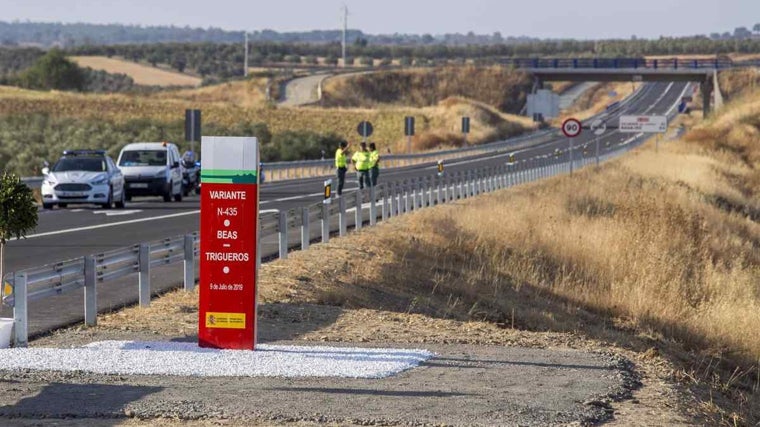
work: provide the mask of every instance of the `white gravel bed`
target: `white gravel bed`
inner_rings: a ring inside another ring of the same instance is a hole
[[[20,348],[0,349],[0,370],[15,370],[80,371],[101,374],[128,375],[152,375],[246,377],[333,377],[356,378],[384,378],[415,367],[435,355],[427,350],[405,349],[357,348],[318,346],[257,345],[255,351],[206,349],[198,347],[197,343],[174,342],[102,341],[75,348]]]

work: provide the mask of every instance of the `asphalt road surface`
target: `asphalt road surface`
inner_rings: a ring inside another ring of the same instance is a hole
[[[15,240],[8,243],[6,253],[6,271],[14,271],[129,246],[140,243],[194,232],[199,229],[199,198],[193,195],[180,202],[164,202],[157,198],[137,198],[122,210],[105,210],[89,206],[41,211],[37,229],[23,240]],[[267,183],[260,187],[260,208],[262,212],[298,208],[321,201],[324,177]],[[80,321],[82,317],[82,291],[29,303],[30,336],[54,327]],[[648,115],[665,114],[679,102],[686,88],[685,83],[654,83],[645,85],[632,101],[622,110],[607,117],[608,126],[615,126],[620,114]],[[98,285],[98,307],[102,309],[119,307],[137,301],[137,278],[133,277],[109,283]],[[511,153],[499,153],[454,160],[446,163],[446,174],[505,165]],[[549,155],[558,150],[568,150],[568,140],[564,136],[540,139],[534,146],[512,151],[518,160]],[[598,137],[587,131],[573,140],[575,147],[590,146],[598,138],[602,154],[631,138],[633,134],[624,134],[609,128],[607,133]],[[436,175],[436,165],[430,164],[396,169],[381,169],[380,181],[386,183]],[[154,291],[181,283],[181,266],[152,269]],[[276,240],[262,241],[262,252],[266,254],[276,253]],[[344,197],[358,186],[350,172]],[[315,224],[311,228],[313,239],[319,235],[319,227]],[[583,150],[577,148],[573,158],[578,159],[584,156]],[[10,317],[10,309],[2,308],[0,315]],[[591,147],[585,156],[593,156],[594,151]],[[297,241],[298,236],[292,233],[291,241]]]

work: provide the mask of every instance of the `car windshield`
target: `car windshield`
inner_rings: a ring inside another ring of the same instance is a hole
[[[119,166],[166,166],[166,150],[136,150],[134,151],[124,151],[119,161]]]
[[[79,171],[98,172],[102,172],[107,171],[107,167],[105,158],[99,157],[63,157],[55,164],[52,171],[55,172]]]

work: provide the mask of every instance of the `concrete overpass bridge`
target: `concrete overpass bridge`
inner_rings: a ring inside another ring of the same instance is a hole
[[[718,105],[722,103],[717,76],[718,71],[735,68],[760,66],[760,62],[756,61],[737,62],[726,59],[686,59],[682,58],[662,59],[621,58],[536,58],[534,59],[505,59],[502,63],[527,72],[533,75],[535,80],[534,89],[541,89],[546,81],[571,81],[575,82],[592,81],[608,82],[615,81],[648,82],[693,82],[699,84],[702,97],[704,115],[709,113],[712,105]]]

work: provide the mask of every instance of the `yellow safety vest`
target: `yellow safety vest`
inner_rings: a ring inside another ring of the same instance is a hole
[[[364,151],[357,151],[352,157],[352,161],[354,162],[356,170],[361,171],[365,171],[369,169],[369,153]]]
[[[369,157],[369,168],[371,169],[375,167],[378,167],[379,158],[379,154],[378,150],[374,150],[370,152]]]
[[[345,153],[342,148],[338,148],[336,151],[335,158],[335,164],[336,168],[343,168],[347,167],[347,161]]]

